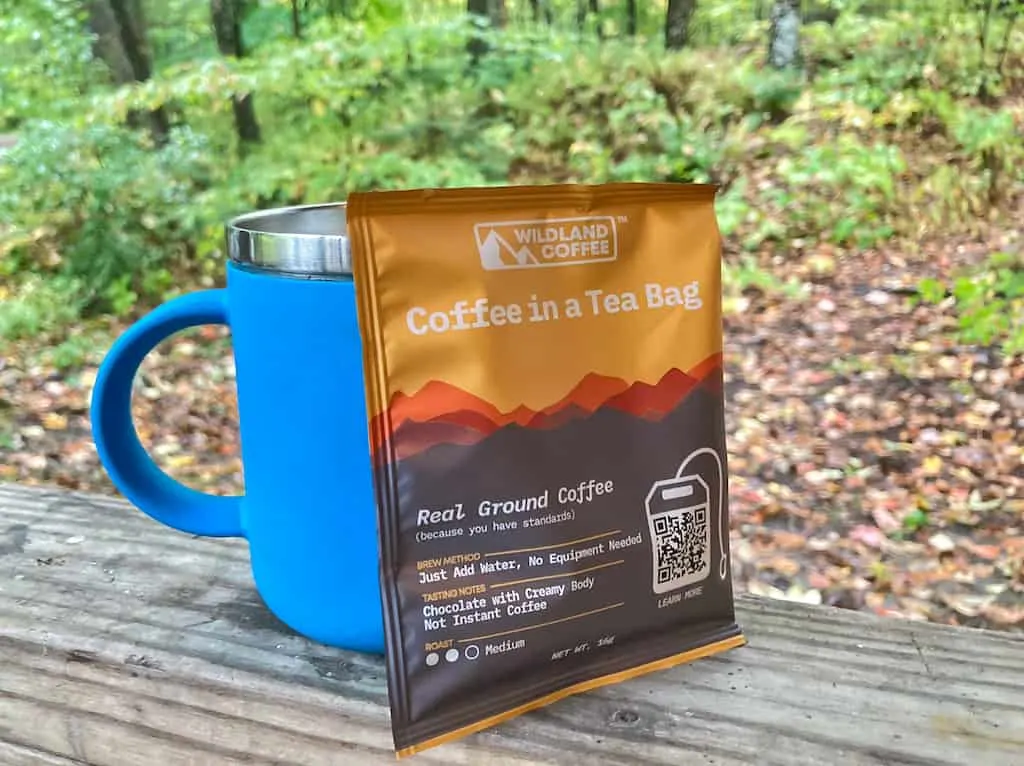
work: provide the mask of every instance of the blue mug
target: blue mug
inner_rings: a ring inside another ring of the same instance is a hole
[[[225,288],[192,293],[173,299],[144,316],[116,340],[99,368],[91,403],[91,424],[100,459],[116,488],[137,508],[164,525],[194,535],[245,538],[249,544],[251,568],[256,589],[271,612],[296,632],[321,643],[358,651],[384,653],[376,511],[369,451],[361,349],[344,204],[336,203],[259,211],[234,218],[227,226],[228,261]],[[140,442],[131,415],[132,385],[140,363],[157,344],[183,328],[217,323],[230,327],[236,371],[241,452],[245,489],[242,496],[215,496],[196,491],[174,480],[156,465]]]

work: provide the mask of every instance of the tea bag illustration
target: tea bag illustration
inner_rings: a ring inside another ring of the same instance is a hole
[[[693,451],[682,463],[675,477],[656,481],[649,492],[645,502],[652,549],[652,589],[657,594],[667,593],[705,580],[711,572],[711,527],[722,519],[723,466],[720,456],[712,449],[704,447]],[[724,545],[725,538],[720,536],[719,577],[725,579],[727,570],[727,557]]]

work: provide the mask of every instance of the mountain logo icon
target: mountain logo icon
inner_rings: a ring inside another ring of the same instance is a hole
[[[474,226],[475,238],[482,265],[485,270],[499,270],[578,265],[616,260],[618,253],[618,234],[615,218],[610,216],[576,217],[479,223]]]
[[[477,241],[482,264],[486,270],[495,270],[521,267],[529,265],[540,265],[538,260],[528,247],[524,246],[517,249],[501,236],[496,228],[490,228],[481,242],[482,227],[477,226]]]

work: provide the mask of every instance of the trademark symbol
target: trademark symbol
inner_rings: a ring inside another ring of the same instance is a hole
[[[619,215],[616,220],[620,223],[628,223],[628,216],[623,215]]]

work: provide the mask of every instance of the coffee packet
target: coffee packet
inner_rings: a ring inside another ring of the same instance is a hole
[[[378,513],[388,681],[395,748],[399,758],[480,730],[567,696],[743,645],[745,640],[736,622],[731,581],[722,359],[720,236],[714,209],[715,187],[707,185],[617,183],[364,192],[350,195],[348,205]]]

